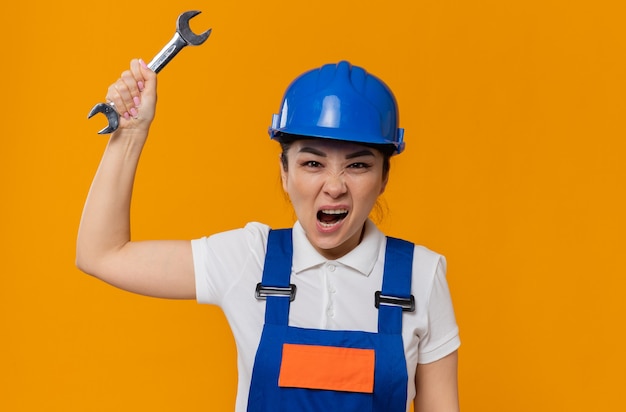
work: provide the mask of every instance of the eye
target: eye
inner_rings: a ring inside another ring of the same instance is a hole
[[[302,166],[307,167],[313,168],[317,168],[322,166],[322,164],[314,160],[309,160],[301,163]]]
[[[353,163],[348,166],[349,168],[358,169],[366,169],[371,167],[371,165],[367,163],[363,162],[357,162]]]

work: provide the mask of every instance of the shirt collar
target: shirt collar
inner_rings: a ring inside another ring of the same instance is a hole
[[[365,225],[365,230],[363,238],[359,245],[354,249],[344,256],[336,260],[336,262],[354,269],[365,276],[369,276],[372,271],[379,256],[379,252],[384,241],[385,237],[375,224],[368,219]],[[300,223],[296,222],[293,228],[293,260],[292,264],[294,272],[297,274],[307,269],[326,263],[328,260],[320,254],[310,243]]]

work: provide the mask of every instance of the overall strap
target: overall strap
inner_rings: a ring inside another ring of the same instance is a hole
[[[412,268],[413,264],[414,244],[410,242],[396,238],[388,237],[386,247],[382,291],[376,293],[375,299],[375,303],[379,310],[378,329],[380,333],[393,334],[400,334],[402,329],[402,311],[415,311],[414,298],[411,294]]]
[[[290,302],[295,296],[295,285],[290,285],[290,280],[292,264],[293,249],[291,229],[278,229],[269,231],[265,261],[261,283],[257,285],[256,295],[258,299],[267,299],[266,303],[265,322],[269,324],[288,325],[289,309]]]

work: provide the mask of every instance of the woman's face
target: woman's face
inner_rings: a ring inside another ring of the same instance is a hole
[[[379,195],[383,193],[387,182],[383,177],[383,155],[377,150],[355,143],[321,139],[296,140],[287,151],[287,170],[281,166],[281,173],[283,188],[288,193],[298,219],[305,231],[308,239],[319,252],[328,259],[336,259],[346,254],[359,244],[364,225]]]

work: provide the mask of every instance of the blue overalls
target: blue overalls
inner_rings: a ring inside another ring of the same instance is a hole
[[[293,249],[291,229],[270,230],[262,282],[257,287],[257,297],[266,298],[265,323],[254,363],[248,405],[248,412],[314,411],[367,412],[402,412],[406,410],[408,376],[401,332],[402,328],[402,311],[414,311],[414,299],[410,294],[413,253],[414,247],[412,243],[393,238],[387,239],[382,291],[376,292],[375,303],[379,310],[378,332],[319,330],[288,326],[290,301],[295,298],[295,285],[290,285]],[[307,381],[310,373],[296,373],[288,378],[286,370],[290,368],[297,370],[300,361],[315,365],[317,353],[330,356],[319,360],[319,365],[335,365],[331,367],[308,368],[312,375],[320,375],[323,382],[330,382],[326,388]],[[287,359],[287,348],[302,349],[314,359]],[[351,368],[358,368],[359,382],[353,382],[354,375]]]

